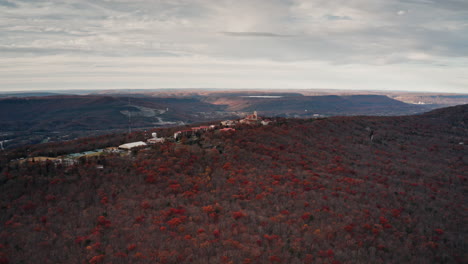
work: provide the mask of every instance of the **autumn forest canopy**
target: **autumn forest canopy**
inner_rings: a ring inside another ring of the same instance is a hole
[[[3,151],[0,161],[0,263],[233,263],[466,263],[468,259],[466,241],[466,216],[467,167],[468,104],[413,116],[385,117],[337,117],[313,119],[274,118],[270,125],[240,125],[233,131],[208,131],[195,138],[184,138],[177,142],[168,141],[132,151],[127,155],[113,153],[81,159],[72,165],[35,161],[18,162],[14,160],[24,154],[25,149]],[[70,150],[115,146],[126,141],[144,139],[142,131],[130,134],[110,135],[31,147],[28,155],[59,155]],[[160,128],[157,135],[169,136],[178,128]]]

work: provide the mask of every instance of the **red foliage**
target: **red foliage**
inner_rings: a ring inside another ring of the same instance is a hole
[[[169,188],[173,191],[172,192],[176,193],[180,190],[181,186],[180,184],[171,184],[170,186],[169,184]]]
[[[116,252],[114,255],[115,257],[122,258],[128,257],[128,254],[123,252]]]
[[[75,238],[75,243],[79,244],[89,238],[86,236],[79,236]]]
[[[378,245],[377,248],[379,250],[386,250],[386,247],[383,245]]]
[[[324,257],[333,258],[334,256],[334,251],[331,249],[327,249],[329,250],[320,250],[318,253],[318,254],[320,257]]]
[[[48,202],[55,201],[57,199],[55,195],[54,195],[49,194],[45,196],[45,200]]]
[[[109,197],[106,196],[102,197],[103,198],[99,201],[104,205],[106,205],[108,202],[108,198]]]
[[[241,218],[246,216],[246,214],[245,213],[241,211],[236,211],[238,212],[234,212],[233,211],[232,216],[235,220],[237,220]]]
[[[185,221],[186,217],[184,216],[180,216],[182,217],[175,217],[171,219],[168,222],[167,220],[167,224],[171,226],[171,227],[175,227],[181,224]]]
[[[143,209],[147,209],[151,208],[151,206],[149,202],[147,201],[143,201],[141,204],[141,208]]]
[[[275,255],[274,256],[270,256],[269,259],[270,262],[276,262],[281,263],[281,258]]]
[[[89,264],[98,264],[103,262],[105,255],[97,255],[90,259]]]
[[[263,237],[269,241],[273,241],[279,239],[279,236],[277,235],[271,235],[265,234]]]
[[[35,209],[37,205],[34,203],[30,201],[29,201],[21,207],[24,210],[31,210]]]
[[[158,175],[153,171],[144,170],[146,169],[140,167],[138,170],[146,174],[145,181],[147,183],[153,184],[157,182]]]
[[[352,224],[347,225],[343,228],[348,232],[353,232],[353,230],[355,226],[355,224],[352,223]]]
[[[127,246],[127,250],[130,251],[132,251],[137,247],[136,244],[129,244],[131,245]]]
[[[106,217],[101,215],[101,216],[98,217],[97,221],[99,226],[110,227],[111,225],[111,221],[107,220],[107,218]]]
[[[392,209],[392,216],[396,218],[399,218],[402,212],[402,209]]]
[[[463,191],[466,186],[466,177],[457,177],[464,174],[464,148],[452,143],[465,132],[454,122],[444,133],[436,126],[425,128],[408,121],[369,117],[345,117],[319,120],[295,120],[279,119],[282,123],[266,127],[260,126],[240,127],[231,135],[213,131],[175,144],[171,142],[156,145],[121,156],[112,154],[82,160],[74,166],[27,164],[7,164],[9,179],[0,172],[6,184],[0,185],[0,197],[3,202],[0,241],[0,257],[8,257],[11,263],[27,262],[30,255],[37,254],[37,263],[59,263],[66,258],[99,263],[207,263],[211,262],[242,263],[324,263],[357,262],[404,263],[409,260],[419,263],[457,262],[464,253],[461,247],[451,247],[463,244],[462,236],[455,236],[463,222]],[[427,157],[427,140],[438,140],[437,155]],[[371,143],[368,138],[367,126],[382,130]],[[105,169],[96,169],[96,164],[104,164]],[[396,122],[398,129],[391,125],[387,122]],[[46,184],[55,179],[57,184]]]
[[[379,220],[380,224],[384,225],[388,223],[388,220],[384,217],[380,216],[382,217],[379,217]]]
[[[202,207],[202,210],[207,213],[210,213],[215,211],[215,210],[214,206],[210,205]]]
[[[220,230],[217,229],[213,231],[213,235],[217,238],[221,237],[220,236],[220,232],[221,234]]]
[[[230,162],[228,162],[226,163],[221,167],[225,170],[227,170],[231,169],[232,165]]]
[[[171,208],[164,212],[164,215],[167,217],[175,215],[184,215],[186,211],[187,210],[181,207],[179,208]]]
[[[145,216],[143,215],[136,217],[135,220],[136,223],[141,223],[145,220]]]

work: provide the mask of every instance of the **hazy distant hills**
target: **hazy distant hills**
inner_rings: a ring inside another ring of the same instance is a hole
[[[430,95],[412,94],[405,94],[403,95],[396,95],[390,96],[394,99],[409,103],[416,104],[434,104],[438,105],[451,106],[463,104],[468,104],[468,95],[464,94],[452,95],[436,95],[428,94]]]
[[[12,98],[0,100],[0,123],[2,131],[19,130],[39,131],[52,130],[64,130],[85,129],[89,130],[122,128],[128,126],[130,121],[133,127],[151,126],[157,126],[165,122],[191,122],[204,120],[192,113],[206,111],[213,112],[223,110],[223,107],[201,102],[195,99],[175,98],[162,99],[158,98],[135,98],[104,96],[50,96],[46,97]]]
[[[51,95],[47,93],[23,93],[16,97],[12,93],[0,99],[0,141],[4,141],[4,146],[8,148],[35,143],[66,140],[78,137],[106,133],[110,131],[180,125],[208,121],[238,118],[255,111],[264,116],[303,117],[331,116],[342,115],[405,115],[425,112],[439,106],[437,105],[408,104],[383,95],[336,95],[308,96],[295,92],[281,92],[271,93],[250,91],[242,92],[222,92],[216,91],[171,91],[129,94],[119,93],[112,94],[70,95]]]
[[[20,92],[16,93],[12,92],[10,93],[0,93],[0,98],[6,98],[25,97],[29,97],[46,96],[50,96],[59,95],[58,93],[44,92],[26,92],[22,93]]]
[[[0,99],[0,141],[4,141],[4,148],[10,148],[28,144],[34,144],[43,142],[67,140],[84,136],[108,133],[112,131],[126,131],[129,127],[133,129],[180,125],[187,123],[199,122],[208,120],[228,118],[233,117],[223,111],[225,107],[207,103],[193,98],[160,98],[140,96],[136,97],[91,95],[86,96],[68,95],[54,96],[18,97]]]
[[[327,115],[375,115],[408,114],[422,112],[428,108],[418,105],[411,105],[380,95],[324,96],[303,96],[299,94],[292,94],[280,93],[272,95],[254,94],[214,94],[207,96],[177,97],[163,98],[159,97],[129,96],[122,95],[114,96],[91,95],[87,96],[63,95],[14,98],[0,99],[0,123],[2,131],[20,131],[24,130],[33,131],[64,130],[98,130],[128,127],[130,121],[132,127],[143,127],[164,125],[168,123],[190,123],[216,119],[231,115],[235,112],[247,112],[258,111],[262,114],[270,116],[287,115],[309,116],[314,114]]]
[[[314,114],[325,115],[391,115],[408,114],[421,112],[429,108],[418,105],[407,104],[397,100],[392,99],[386,96],[378,95],[352,95],[346,96],[328,95],[324,96],[280,95],[274,95],[270,96],[266,95],[230,96],[211,96],[207,98],[207,101],[215,104],[228,105],[228,110],[235,111],[259,111],[267,115],[286,115],[296,115],[306,117]]]

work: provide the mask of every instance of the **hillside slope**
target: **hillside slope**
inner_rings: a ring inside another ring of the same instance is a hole
[[[195,98],[164,98],[139,96],[130,98],[126,95],[116,96],[88,95],[90,96],[63,95],[57,96],[14,98],[0,99],[0,141],[5,140],[4,147],[10,149],[27,145],[50,141],[62,141],[80,137],[127,130],[129,126],[133,129],[180,125],[186,123],[200,122],[231,117],[231,113],[223,113],[224,107],[202,102]]]
[[[215,104],[223,105],[227,105],[229,111],[246,111],[244,112],[258,111],[267,115],[295,115],[307,117],[317,113],[321,115],[399,115],[422,112],[426,109],[424,106],[407,104],[382,95],[354,95],[342,96],[334,95],[312,96],[306,96],[290,94],[275,94],[271,97],[253,96],[238,96],[218,94],[220,95],[213,94],[206,98],[205,101]]]
[[[14,98],[0,99],[0,126],[2,131],[9,130],[26,130],[30,131],[53,130],[86,130],[124,128],[128,126],[128,112],[133,116],[132,125],[136,127],[158,125],[159,120],[188,122],[191,120],[202,121],[203,119],[194,115],[197,112],[222,110],[222,107],[200,102],[199,100],[183,98],[159,98],[143,97],[137,98],[102,96],[48,96],[46,97]]]
[[[4,263],[126,263],[466,263],[466,200],[468,160],[466,116],[468,105],[441,110],[426,115],[397,117],[339,117],[323,119],[278,119],[270,126],[240,126],[233,132],[210,131],[198,139],[158,145],[135,152],[130,156],[107,155],[89,159],[70,167],[54,166],[50,163],[11,163],[2,170],[0,178],[0,257]],[[454,121],[445,121],[452,115],[458,116]],[[161,129],[160,135],[169,134],[167,130]],[[372,142],[369,130],[374,132]]]

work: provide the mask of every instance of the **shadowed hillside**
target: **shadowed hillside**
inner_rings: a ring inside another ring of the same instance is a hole
[[[430,108],[416,105],[410,105],[390,98],[382,95],[359,95],[339,96],[335,95],[313,96],[308,96],[285,94],[274,94],[273,96],[263,95],[234,96],[234,95],[225,96],[219,95],[212,95],[205,100],[211,103],[228,106],[228,110],[235,111],[245,111],[247,112],[257,110],[267,115],[278,116],[299,116],[306,117],[314,114],[327,115],[399,115],[422,112]]]
[[[124,128],[128,126],[128,115],[132,115],[132,125],[136,127],[158,125],[159,120],[189,122],[192,118],[200,122],[200,118],[195,118],[194,114],[198,112],[222,110],[222,107],[216,106],[201,102],[195,99],[179,98],[135,98],[103,96],[51,96],[49,97],[11,98],[0,100],[0,124],[3,130],[27,130],[31,131],[50,130],[76,130],[85,129],[89,130],[102,129]]]
[[[115,132],[122,132],[131,128],[136,129],[172,126],[238,117],[256,111],[268,116],[301,117],[344,115],[398,115],[420,113],[432,108],[427,106],[409,105],[382,95],[314,96],[304,96],[298,93],[270,93],[249,91],[243,92],[231,92],[179,93],[173,94],[159,93],[159,97],[149,93],[135,94],[89,95],[63,95],[27,97],[25,93],[22,97],[11,97],[0,99],[0,140],[6,149],[10,149],[31,144],[50,142],[58,142],[82,137],[99,135]]]
[[[163,98],[138,96],[140,97],[116,96],[72,96],[53,96],[0,99],[0,141],[6,140],[4,146],[9,149],[30,144],[52,141],[63,141],[85,136],[104,134],[117,131],[126,131],[130,126],[132,129],[145,128],[164,127],[232,117],[232,114],[223,112],[225,107],[202,102],[195,98]]]

